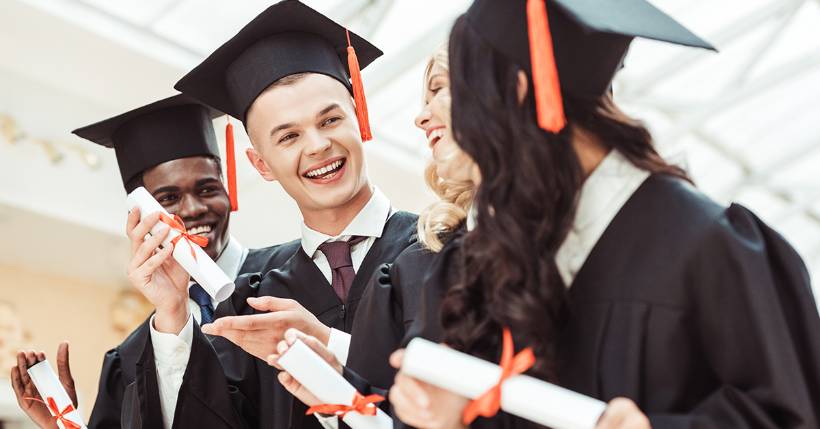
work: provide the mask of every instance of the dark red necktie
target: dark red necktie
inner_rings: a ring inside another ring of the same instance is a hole
[[[347,241],[331,241],[321,244],[318,249],[325,255],[332,270],[332,288],[342,302],[346,302],[347,296],[355,277],[355,272],[353,266],[351,255],[351,247],[368,238],[364,236],[353,236]]]

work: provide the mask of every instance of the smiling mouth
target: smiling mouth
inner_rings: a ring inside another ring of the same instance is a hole
[[[430,132],[428,136],[428,143],[431,148],[437,143],[444,137],[445,131],[443,128],[439,128]]]
[[[318,168],[311,170],[303,174],[303,177],[310,179],[330,179],[334,177],[342,168],[346,162],[346,158],[342,158]]]
[[[208,234],[213,230],[214,226],[209,224],[205,224],[207,225],[201,225],[190,228],[188,231],[189,234],[194,235],[204,236]]]

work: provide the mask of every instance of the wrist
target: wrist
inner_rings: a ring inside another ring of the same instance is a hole
[[[154,327],[158,332],[178,335],[189,319],[188,307],[183,305],[168,309],[157,309],[154,318]]]

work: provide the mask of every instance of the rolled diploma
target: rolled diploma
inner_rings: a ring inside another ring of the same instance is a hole
[[[60,412],[68,406],[73,404],[58,377],[47,360],[43,360],[28,368],[27,372],[35,385],[41,397],[46,401],[48,397],[52,397],[55,401]],[[65,414],[64,417],[86,429],[81,415],[77,409]],[[61,429],[66,429],[62,422],[58,420],[57,423]]]
[[[509,413],[555,429],[593,429],[606,406],[604,402],[526,375],[518,375],[509,378],[502,385],[501,409]],[[490,389],[497,383],[501,373],[500,366],[478,358],[420,338],[415,338],[409,344],[405,352],[401,370],[405,374],[468,398],[474,399]]]
[[[279,358],[279,365],[324,403],[331,404],[352,405],[352,401],[357,391],[348,381],[315,352],[302,342],[298,340]],[[376,408],[378,413],[374,416],[362,415],[356,412],[351,412],[345,415],[343,419],[352,429],[393,429],[392,419],[380,409]]]
[[[234,283],[198,245],[182,238],[174,248],[173,257],[206,292],[217,302],[221,302],[229,297],[235,289]],[[153,197],[144,187],[139,187],[130,193],[127,198],[129,211],[136,207],[140,209],[141,219],[155,212],[160,212],[166,215],[171,216]],[[162,243],[163,247],[168,246],[174,238],[181,234],[172,228],[167,238]],[[169,226],[160,221],[149,231],[153,235],[159,233]],[[191,254],[192,247],[196,255],[196,260]]]

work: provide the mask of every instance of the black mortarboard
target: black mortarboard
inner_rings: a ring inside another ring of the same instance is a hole
[[[114,148],[123,183],[126,185],[144,171],[167,161],[194,156],[213,156],[219,160],[220,156],[212,121],[216,117],[222,114],[184,95],[176,95],[138,108],[119,115],[72,131],[73,134],[106,147]]]
[[[539,126],[555,133],[563,128],[563,109],[561,105],[561,93],[581,98],[596,98],[607,92],[614,76],[621,66],[631,41],[635,36],[682,45],[716,50],[713,46],[694,34],[672,18],[645,0],[475,0],[465,15],[466,22],[494,48],[531,73],[539,114]],[[560,118],[554,114],[560,109]]]
[[[351,32],[348,36],[346,28],[297,0],[284,0],[269,7],[176,83],[174,88],[245,122],[247,111],[259,94],[274,82],[289,75],[305,72],[324,74],[337,79],[356,95],[355,80],[352,88],[350,81],[351,45],[356,51],[352,59],[358,61],[352,74],[358,74],[359,66],[363,69],[383,53],[364,39]],[[357,110],[363,108],[364,100],[356,96]]]

